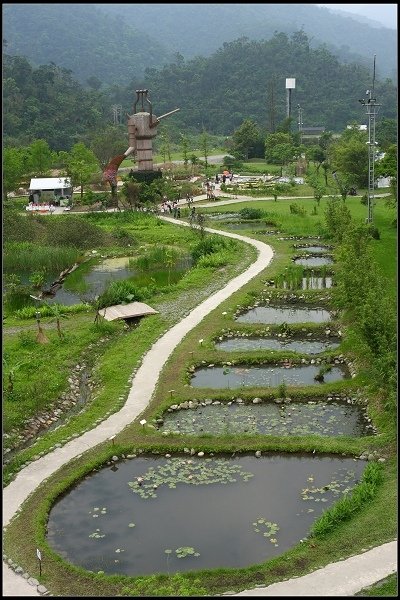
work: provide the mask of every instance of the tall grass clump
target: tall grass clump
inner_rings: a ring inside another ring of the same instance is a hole
[[[158,269],[164,269],[175,265],[179,257],[179,254],[177,250],[173,248],[162,246],[157,246],[152,249],[143,256],[129,259],[129,267],[135,267],[141,272]]]
[[[311,530],[311,537],[321,538],[329,533],[343,522],[349,520],[354,514],[362,509],[366,503],[370,502],[375,496],[379,487],[383,480],[383,468],[381,464],[373,462],[367,465],[365,469],[360,483],[353,490],[351,494],[346,494],[343,498],[322,514],[320,518],[315,522]]]
[[[220,236],[215,235],[211,235],[201,239],[196,245],[192,248],[191,253],[194,264],[197,264],[200,258],[220,251],[228,248],[230,241],[224,239]]]
[[[73,265],[77,260],[80,253],[77,248],[61,246],[40,245],[32,242],[6,242],[4,245],[4,252],[3,267],[5,272],[41,271],[52,272],[60,272],[64,269]]]
[[[104,246],[111,244],[112,240],[111,236],[99,226],[89,222],[85,219],[78,216],[69,215],[65,216],[54,216],[46,220],[46,240],[49,245],[66,246],[82,249],[87,249]]]
[[[156,290],[156,286],[140,287],[128,280],[124,280],[112,282],[98,298],[98,308],[104,308],[113,305],[138,301],[142,301],[149,298]]]
[[[31,319],[35,318],[36,314],[39,309],[42,318],[43,317],[54,316],[54,310],[51,305],[42,304],[39,308],[35,306],[26,306],[18,310],[14,311],[14,316],[19,319],[24,320]],[[90,305],[86,303],[81,303],[73,305],[57,305],[58,309],[63,313],[74,314],[82,312],[87,312],[92,310]]]

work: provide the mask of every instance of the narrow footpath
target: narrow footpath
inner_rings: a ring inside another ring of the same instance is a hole
[[[190,314],[174,326],[158,340],[144,356],[142,364],[134,377],[126,403],[119,412],[115,413],[96,427],[25,467],[3,491],[3,527],[7,525],[30,494],[47,478],[72,459],[117,434],[142,413],[150,401],[163,366],[175,348],[189,331],[199,324],[206,315],[268,266],[273,257],[273,250],[269,245],[251,238],[228,232],[205,228],[209,232],[240,240],[250,244],[258,250],[258,256],[255,262],[244,272],[230,281],[227,285],[192,310]],[[397,543],[392,542],[358,556],[330,565],[320,570],[305,576],[263,588],[249,589],[234,595],[250,596],[255,595],[320,595],[350,595],[396,571]],[[35,579],[31,579],[28,574],[17,574],[3,562],[3,596],[38,596],[42,593],[49,594]],[[189,227],[189,223],[161,216],[161,218],[175,224]]]

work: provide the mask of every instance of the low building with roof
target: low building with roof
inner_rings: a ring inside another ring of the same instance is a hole
[[[67,206],[72,195],[72,187],[70,177],[48,177],[46,178],[32,178],[30,182],[29,191],[29,200],[35,204],[52,201],[56,205]]]

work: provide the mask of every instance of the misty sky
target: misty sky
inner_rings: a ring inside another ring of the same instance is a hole
[[[397,4],[317,4],[317,6],[354,13],[377,21],[386,27],[393,29],[397,29]]]

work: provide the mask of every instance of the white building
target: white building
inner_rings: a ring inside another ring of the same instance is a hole
[[[37,204],[43,202],[53,201],[56,204],[63,206],[67,205],[72,193],[71,180],[67,177],[52,177],[48,178],[35,178],[31,179],[29,188],[30,200]]]

